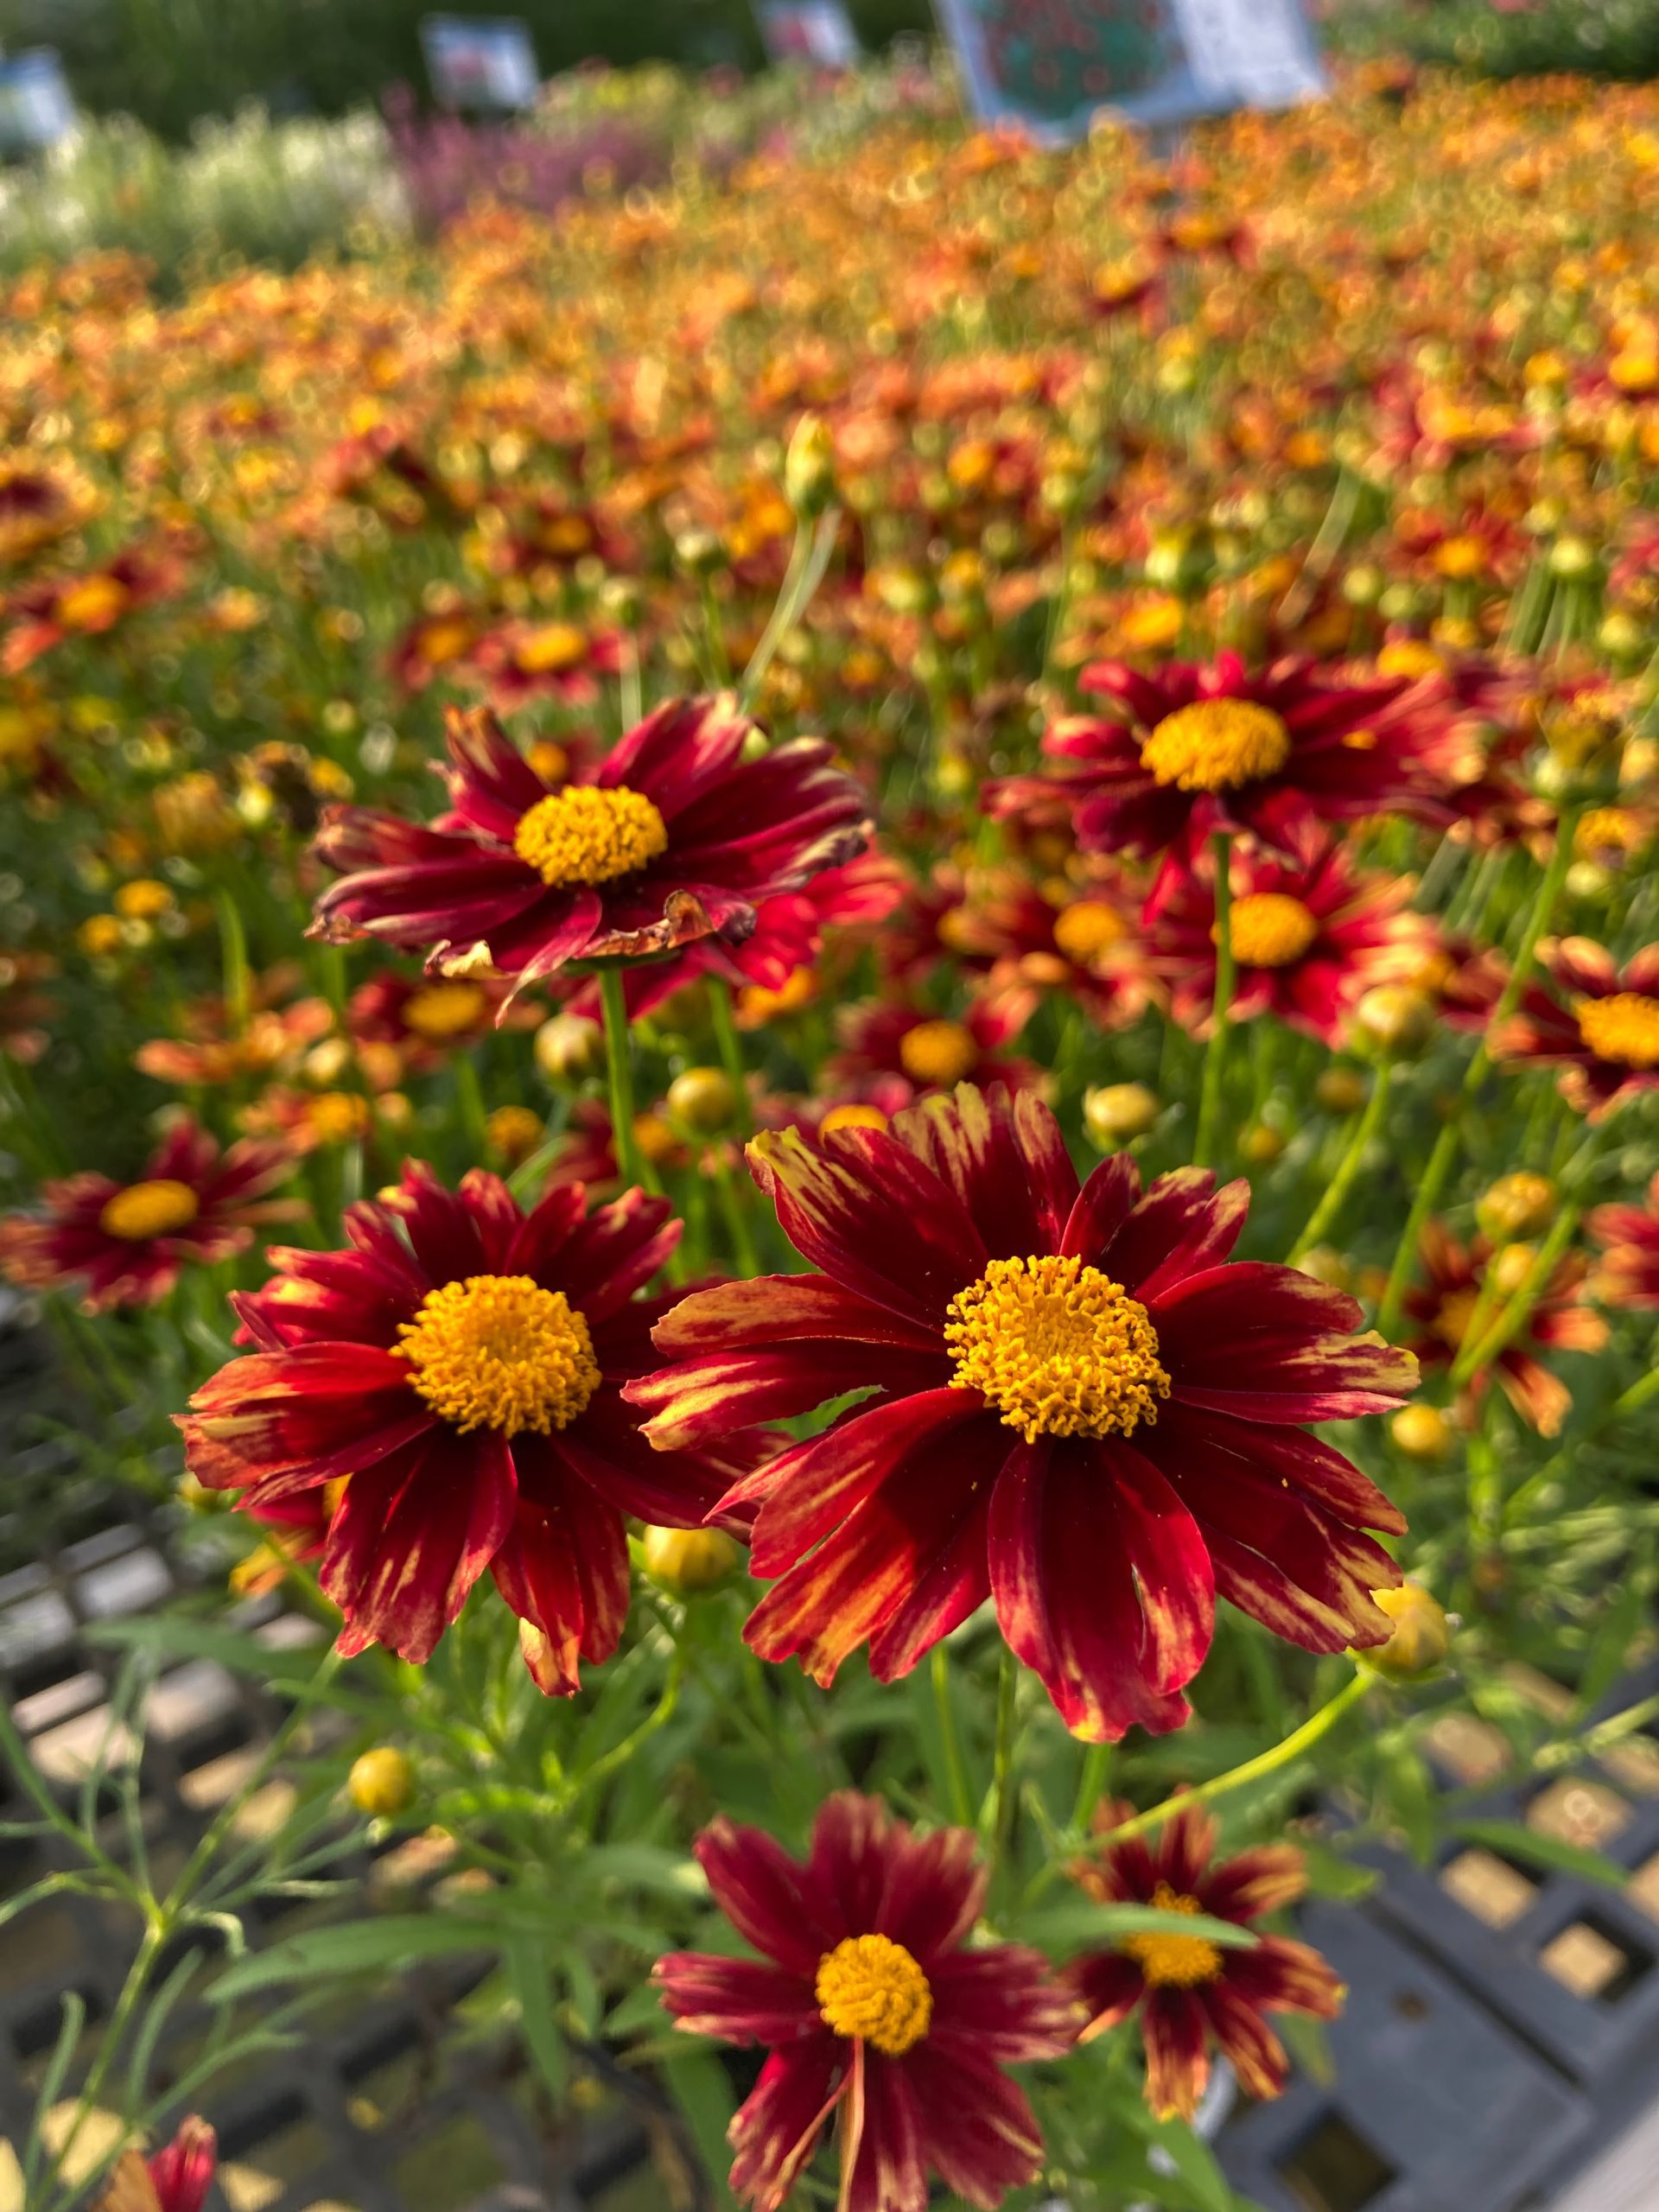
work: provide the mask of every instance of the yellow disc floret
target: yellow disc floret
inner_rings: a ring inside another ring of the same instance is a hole
[[[1158,1399],[1169,1395],[1170,1378],[1159,1362],[1158,1335],[1145,1308],[1105,1274],[1077,1257],[1048,1256],[994,1260],[981,1278],[951,1299],[943,1334],[956,1359],[953,1386],[979,1390],[1007,1425],[1033,1442],[1039,1434],[1098,1437],[1130,1433],[1142,1422],[1156,1422]]]
[[[1219,1946],[1202,1936],[1148,1931],[1128,1936],[1121,1948],[1137,1962],[1146,1980],[1155,1986],[1190,1987],[1211,1982],[1220,1976],[1224,1961]],[[1158,1910],[1196,1916],[1203,1909],[1197,1898],[1175,1892],[1166,1882],[1159,1881],[1150,1903]]]
[[[1159,722],[1141,747],[1141,763],[1160,784],[1187,791],[1217,791],[1234,788],[1273,775],[1285,765],[1293,747],[1289,731],[1279,715],[1253,701],[1224,698],[1199,701],[1178,709]]]
[[[512,1436],[529,1428],[544,1433],[566,1427],[583,1412],[601,1379],[587,1322],[560,1292],[545,1289],[526,1276],[480,1275],[447,1284],[426,1295],[414,1321],[400,1324],[398,1352],[412,1364],[412,1386],[432,1408],[463,1433],[486,1426]]]
[[[1066,959],[1084,966],[1118,943],[1127,935],[1127,926],[1122,916],[1110,906],[1101,900],[1082,900],[1065,908],[1056,916],[1053,926],[1054,943]]]
[[[1659,999],[1628,991],[1602,998],[1580,1000],[1575,1010],[1580,1036],[1586,1046],[1599,1058],[1644,1071],[1659,1067]]]
[[[139,1242],[173,1234],[194,1223],[200,1211],[199,1195],[190,1185],[171,1178],[137,1182],[114,1193],[100,1211],[99,1225],[104,1233],[124,1241]]]
[[[944,1020],[924,1020],[904,1033],[899,1041],[899,1057],[903,1071],[916,1084],[944,1089],[952,1087],[969,1073],[979,1058],[979,1046],[969,1030],[962,1024]]]
[[[1236,960],[1244,965],[1274,968],[1290,965],[1305,956],[1319,934],[1319,921],[1306,906],[1289,894],[1271,892],[1249,894],[1239,899],[1231,909],[1230,928],[1231,946]]]
[[[899,2056],[926,2036],[931,2020],[932,1994],[926,1976],[909,1950],[884,1935],[873,1933],[845,1938],[821,1959],[816,1979],[816,1994],[822,2018],[839,2036],[863,2040],[887,2056]]]
[[[666,850],[669,835],[662,816],[649,797],[622,785],[608,788],[573,785],[551,793],[531,807],[519,820],[514,836],[514,852],[550,887],[596,886],[638,871]]]

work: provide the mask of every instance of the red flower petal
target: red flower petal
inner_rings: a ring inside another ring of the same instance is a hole
[[[823,2035],[823,2023],[811,1983],[766,1961],[680,1952],[658,1959],[652,1978],[661,1987],[664,2006],[688,2031],[739,2044],[787,2044],[810,2034]]]
[[[759,1829],[738,1826],[720,1815],[701,1835],[694,1849],[721,1910],[750,1944],[792,1974],[814,1980],[821,1961],[848,1930],[825,1912],[823,1897],[814,1878],[773,1839]]]

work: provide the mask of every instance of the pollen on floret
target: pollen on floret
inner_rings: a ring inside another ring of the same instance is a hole
[[[425,986],[413,993],[404,1006],[403,1018],[405,1025],[414,1034],[437,1043],[456,1036],[477,1026],[486,1015],[489,1001],[482,988],[475,982],[457,979],[440,981]]]
[[[669,835],[662,815],[649,797],[624,786],[572,785],[550,793],[534,805],[519,820],[514,836],[514,852],[550,887],[586,887],[607,882],[641,869],[666,850]]]
[[[1306,905],[1289,894],[1270,892],[1249,894],[1236,901],[1230,911],[1229,936],[1234,957],[1241,964],[1272,968],[1287,966],[1305,957],[1319,933],[1319,922]]]
[[[823,2020],[840,2037],[862,2039],[887,2056],[899,2056],[926,2036],[931,2020],[932,1994],[925,1974],[907,1948],[882,1934],[871,1933],[845,1938],[822,1958],[817,1970],[815,1992]]]
[[[583,1412],[601,1380],[587,1321],[560,1291],[547,1290],[525,1276],[480,1275],[447,1284],[426,1294],[414,1320],[399,1325],[397,1351],[412,1365],[411,1385],[433,1409],[462,1432],[493,1427],[510,1437],[529,1428],[544,1433],[566,1427]]]
[[[1137,1962],[1147,1982],[1156,1986],[1193,1987],[1217,1980],[1224,1968],[1221,1948],[1205,1937],[1145,1930],[1123,1938],[1122,1950]],[[1203,1909],[1198,1898],[1176,1892],[1167,1883],[1160,1880],[1149,1902],[1157,1910],[1185,1915],[1199,1916]]]
[[[980,1056],[978,1044],[966,1026],[943,1019],[921,1022],[906,1031],[899,1040],[899,1057],[903,1071],[916,1084],[949,1090],[969,1073]]]
[[[943,1337],[956,1357],[953,1386],[978,1390],[1008,1426],[1033,1442],[1039,1434],[1062,1436],[1129,1434],[1142,1422],[1155,1423],[1159,1400],[1170,1395],[1170,1377],[1160,1363],[1158,1336],[1146,1308],[1101,1271],[1071,1255],[999,1259],[950,1303]]]
[[[1582,999],[1574,1009],[1582,1042],[1599,1058],[1645,1071],[1659,1067],[1659,999],[1628,991],[1604,997]]]
[[[1233,697],[1197,701],[1176,710],[1158,723],[1141,747],[1141,764],[1160,784],[1189,791],[1218,792],[1269,777],[1283,767],[1293,748],[1289,730],[1281,716],[1258,702]]]
[[[200,1196],[189,1185],[171,1178],[140,1181],[118,1191],[105,1203],[99,1214],[99,1226],[105,1233],[124,1241],[140,1242],[175,1233],[194,1223],[200,1212]]]
[[[1052,932],[1058,950],[1069,960],[1084,966],[1123,939],[1128,926],[1114,907],[1102,900],[1083,899],[1057,913]]]

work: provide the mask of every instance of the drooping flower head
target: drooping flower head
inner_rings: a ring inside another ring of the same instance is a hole
[[[526,984],[576,959],[655,956],[716,933],[734,944],[753,933],[758,905],[859,852],[868,832],[865,802],[855,783],[833,766],[828,744],[804,737],[746,759],[754,727],[727,700],[703,699],[664,702],[601,761],[545,777],[513,745],[488,710],[452,711],[448,720],[449,811],[428,828],[382,811],[335,807],[327,812],[315,849],[342,876],[319,900],[312,933],[340,943],[366,933],[404,947],[425,947],[435,969],[510,975]]]
[[[1356,870],[1345,846],[1313,823],[1304,823],[1287,835],[1294,858],[1259,851],[1234,855],[1230,936],[1236,967],[1230,1019],[1242,1022],[1271,1012],[1292,1027],[1335,1045],[1354,1003],[1368,988],[1411,978],[1433,954],[1434,931],[1426,918],[1403,912],[1414,889],[1411,877]],[[1172,986],[1173,1016],[1188,1028],[1202,1028],[1212,1017],[1217,958],[1215,886],[1196,876],[1183,882],[1163,909],[1151,937],[1149,965]]]
[[[1288,659],[1252,677],[1235,653],[1223,653],[1212,666],[1174,663],[1150,675],[1112,661],[1085,668],[1079,683],[1111,701],[1118,719],[1078,718],[1053,726],[1043,740],[1046,753],[1072,766],[1054,775],[1014,778],[987,790],[991,813],[1005,819],[1046,810],[1070,819],[1084,853],[1124,852],[1166,861],[1147,905],[1154,915],[1184,875],[1195,872],[1209,838],[1217,831],[1247,833],[1272,849],[1282,849],[1289,827],[1299,822],[1348,820],[1389,808],[1446,819],[1434,749],[1446,721],[1428,689],[1400,677],[1361,683],[1336,681],[1309,662]]]
[[[1194,2116],[1208,2082],[1211,2044],[1219,2044],[1248,2095],[1266,2099],[1281,2093],[1288,2069],[1286,2053],[1263,2015],[1290,2011],[1330,2020],[1340,2012],[1344,1991],[1337,1975],[1316,1951],[1300,1942],[1265,1933],[1249,1948],[1224,1946],[1204,1936],[1150,1931],[1129,1936],[1117,1947],[1072,1961],[1064,1977],[1086,2008],[1085,2042],[1138,2012],[1147,2058],[1147,2097],[1155,2114]],[[1156,1834],[1112,1845],[1110,1827],[1128,1817],[1129,1807],[1103,1808],[1100,1850],[1074,1871],[1082,1888],[1102,1903],[1133,1902],[1246,1926],[1300,1897],[1306,1885],[1301,1854],[1289,1846],[1266,1847],[1216,1863],[1217,1826],[1196,1805],[1178,1810]]]
[[[186,2118],[169,2143],[146,2158],[135,2150],[124,2153],[97,2205],[97,2212],[200,2212],[219,2167],[216,2131],[205,2120],[194,2116]]]
[[[1380,1491],[1306,1425],[1395,1408],[1414,1385],[1414,1363],[1372,1338],[1350,1341],[1361,1314],[1353,1300],[1287,1267],[1227,1261],[1248,1212],[1249,1189],[1192,1168],[1160,1178],[1143,1196],[1135,1163],[1121,1154],[1100,1165],[1082,1190],[1052,1113],[1035,1098],[964,1087],[897,1114],[889,1128],[840,1128],[810,1143],[797,1131],[762,1134],[749,1148],[753,1170],[796,1248],[819,1270],[695,1293],[663,1319],[655,1339],[672,1364],[628,1386],[657,1444],[696,1450],[755,1420],[801,1414],[846,1391],[876,1395],[734,1488],[727,1503],[759,1503],[751,1566],[775,1581],[745,1631],[763,1658],[795,1655],[823,1682],[862,1643],[880,1680],[899,1676],[990,1596],[1011,1649],[1039,1675],[1070,1728],[1088,1740],[1116,1739],[1132,1722],[1166,1731],[1188,1717],[1181,1693],[1208,1651],[1218,1591],[1278,1633],[1319,1652],[1382,1642],[1389,1625],[1370,1593],[1400,1580],[1391,1560],[1361,1530],[1405,1525]]]
[[[874,1799],[846,1790],[828,1799],[817,1815],[806,1860],[798,1862],[766,1834],[717,1819],[695,1847],[716,1904],[762,1959],[678,1953],[659,1960],[654,1975],[681,2029],[769,2051],[757,2086],[732,2123],[732,2192],[759,2212],[778,2212],[833,2125],[845,2212],[925,2212],[930,2173],[970,2203],[988,2209],[1038,2173],[1043,2145],[1031,2107],[1004,2068],[1059,2056],[1071,2045],[1081,2015],[1036,1952],[1008,1943],[965,1947],[983,1903],[986,1880],[970,1831],[954,1827],[920,1836]]]
[[[291,1171],[292,1154],[283,1144],[241,1141],[222,1152],[213,1136],[187,1116],[175,1119],[138,1178],[127,1183],[90,1171],[43,1186],[44,1215],[16,1214],[0,1222],[0,1269],[14,1282],[33,1288],[84,1283],[83,1308],[88,1312],[155,1303],[168,1294],[184,1264],[207,1264],[232,1256],[251,1245],[257,1224],[300,1217],[303,1204],[265,1197]]]
[[[1592,1122],[1599,1122],[1629,1097],[1659,1085],[1659,944],[1649,945],[1635,954],[1621,971],[1605,949],[1586,938],[1564,938],[1548,952],[1543,964],[1549,982],[1528,987],[1515,1014],[1492,1038],[1492,1056],[1510,1065],[1530,1063],[1560,1066],[1559,1087],[1565,1099]]]
[[[240,1491],[254,1515],[291,1520],[276,1509],[344,1478],[322,1539],[321,1586],[345,1616],[340,1649],[350,1655],[378,1641],[410,1660],[424,1661],[486,1567],[518,1620],[526,1664],[545,1692],[567,1695],[578,1688],[578,1661],[607,1658],[618,1643],[630,1597],[624,1514],[666,1526],[700,1526],[746,1459],[747,1439],[721,1452],[652,1452],[620,1397],[621,1384],[658,1365],[649,1330],[674,1297],[639,1295],[678,1241],[667,1202],[634,1190],[591,1212],[581,1185],[556,1186],[527,1217],[496,1176],[474,1170],[452,1193],[421,1163],[410,1163],[395,1190],[346,1210],[346,1251],[273,1250],[274,1279],[262,1292],[234,1300],[252,1355],[232,1361],[196,1394],[181,1423],[189,1470],[207,1488]]]

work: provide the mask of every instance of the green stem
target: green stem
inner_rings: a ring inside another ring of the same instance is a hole
[[[711,1020],[721,1064],[735,1096],[734,1117],[739,1134],[747,1136],[752,1127],[752,1118],[741,1038],[737,1030],[731,988],[723,977],[713,976],[709,984]]]
[[[1005,1644],[1001,1652],[992,1789],[988,1805],[988,1858],[993,1882],[1005,1866],[1012,1836],[1016,1802],[1014,1777],[1016,1728],[1015,1725],[1019,1663]]]
[[[1229,1015],[1234,991],[1236,965],[1230,934],[1230,860],[1232,839],[1229,832],[1218,832],[1211,839],[1215,876],[1215,924],[1217,934],[1217,967],[1211,1033],[1206,1047],[1202,1076],[1199,1114],[1192,1154],[1194,1165],[1205,1167],[1211,1163],[1221,1101],[1224,1070],[1230,1031]]]
[[[1356,1125],[1339,1164],[1307,1224],[1288,1254],[1288,1264],[1296,1265],[1306,1253],[1316,1246],[1338,1221],[1341,1210],[1380,1123],[1394,1076],[1394,1063],[1384,1058],[1376,1069],[1370,1097]]]
[[[1179,1792],[1110,1830],[1103,1840],[1112,1847],[1158,1827],[1184,1807],[1211,1801],[1287,1766],[1327,1734],[1364,1694],[1373,1677],[1358,1670],[1339,1692],[1276,1746],[1205,1783]]]
[[[1587,1444],[1647,1406],[1659,1392],[1659,1363],[1627,1389],[1602,1414],[1559,1450],[1519,1487],[1505,1508],[1505,1521],[1512,1519],[1569,1465],[1574,1454]]]
[[[1443,1126],[1424,1171],[1395,1250],[1376,1317],[1377,1332],[1390,1341],[1397,1328],[1408,1281],[1418,1254],[1422,1231],[1449,1172],[1458,1147],[1459,1133],[1455,1116]],[[1477,1051],[1476,1059],[1484,1062],[1484,1046]]]
[[[816,593],[833,555],[840,523],[840,509],[831,506],[819,520],[815,534],[810,522],[804,517],[798,525],[797,537],[782,590],[766,629],[742,677],[739,689],[739,705],[745,713],[751,709],[757,692],[785,635],[798,621]]]
[[[1071,1825],[1074,1834],[1087,1835],[1109,1775],[1112,1747],[1102,1743],[1086,1747]]]
[[[972,1826],[971,1796],[958,1734],[950,1684],[950,1662],[947,1644],[942,1641],[934,1647],[931,1661],[931,1682],[941,1737],[952,1819],[958,1826]]]
[[[636,1130],[631,1039],[622,969],[619,966],[605,966],[599,969],[607,1057],[609,1103],[614,1154],[624,1186],[640,1186],[659,1193],[661,1184],[639,1147]]]
[[[1564,1207],[1534,1258],[1520,1286],[1484,1334],[1471,1344],[1467,1343],[1452,1367],[1450,1377],[1453,1389],[1461,1389],[1493,1363],[1520,1332],[1546,1287],[1559,1259],[1576,1230],[1580,1217],[1579,1209],[1570,1205]]]

